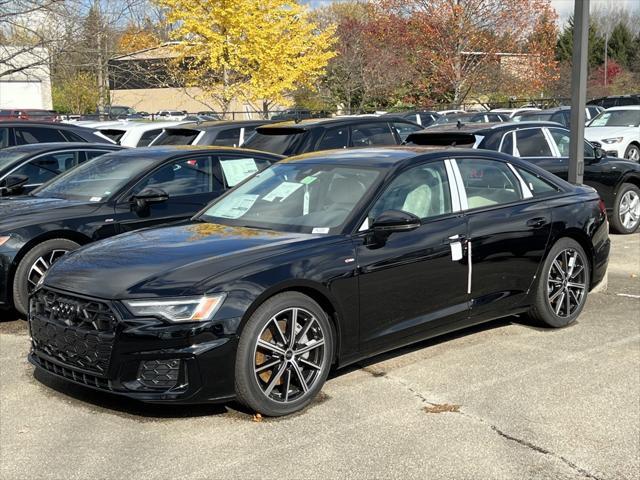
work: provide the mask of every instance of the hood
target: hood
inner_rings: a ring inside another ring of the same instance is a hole
[[[639,127],[585,127],[585,138],[590,141],[601,142],[602,139],[615,137],[638,136],[639,132]]]
[[[283,248],[306,248],[310,243],[326,241],[327,236],[290,233],[204,223],[192,223],[185,225],[146,229],[121,235],[86,246],[66,256],[54,264],[46,275],[44,285],[98,298],[115,299],[139,297],[164,297],[202,294],[200,283],[207,279],[270,255],[282,252]]]
[[[85,201],[53,198],[37,197],[25,195],[16,197],[5,197],[0,200],[0,233],[7,230],[7,228],[17,226],[22,226],[34,223],[43,223],[68,214],[68,210],[78,207],[82,207],[86,209],[87,204],[99,209],[99,204],[92,204]]]

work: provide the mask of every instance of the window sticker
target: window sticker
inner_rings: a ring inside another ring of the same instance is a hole
[[[239,158],[237,159],[229,159],[220,161],[222,169],[227,180],[228,186],[233,187],[251,175],[258,171],[258,168],[254,159],[252,158]]]
[[[94,196],[95,197],[91,197],[89,201],[92,202],[100,202],[102,199],[102,197]]]
[[[263,197],[263,200],[271,202],[277,199],[281,202],[287,198],[301,187],[304,185],[301,183],[288,182],[284,182],[279,185],[273,190]]]
[[[237,219],[246,213],[255,203],[259,196],[258,195],[244,194],[232,200],[228,199],[222,203],[215,213],[216,216],[224,218]]]
[[[312,234],[325,234],[329,233],[330,228],[326,227],[314,227],[312,230]]]
[[[312,183],[317,180],[317,177],[315,176],[308,176],[304,178],[301,181],[302,184],[308,185]]]

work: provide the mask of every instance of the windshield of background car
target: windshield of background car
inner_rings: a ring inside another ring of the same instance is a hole
[[[612,111],[604,111],[594,118],[588,126],[591,127],[636,127],[640,126],[640,110],[616,110]]]
[[[27,156],[27,154],[23,152],[7,151],[0,151],[0,173],[4,169],[12,165],[18,161],[22,158]]]
[[[96,158],[77,167],[58,177],[34,191],[32,195],[40,197],[49,197],[98,202],[104,201],[128,184],[131,179],[136,178],[152,166],[157,163],[157,160],[140,157],[122,157],[115,154],[108,154]]]
[[[256,175],[211,205],[201,216],[202,220],[225,225],[250,227],[281,231],[324,234],[337,232],[354,210],[356,206],[367,194],[380,175],[380,171],[372,168],[319,164],[296,163],[292,164],[277,164]]]

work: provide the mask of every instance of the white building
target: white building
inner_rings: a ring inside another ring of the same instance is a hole
[[[47,49],[42,48],[34,48],[26,51],[21,47],[0,45],[0,109],[52,109],[51,83]]]

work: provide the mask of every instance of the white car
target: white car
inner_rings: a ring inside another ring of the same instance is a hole
[[[182,121],[187,115],[184,111],[170,110],[163,110],[156,113],[155,118],[159,120],[176,121]]]
[[[123,146],[132,147],[143,147],[147,146],[161,134],[165,128],[173,127],[188,122],[172,121],[158,121],[154,122],[141,122],[130,125],[119,139],[119,144]]]
[[[490,110],[490,112],[502,114],[506,115],[512,118],[517,115],[528,112],[540,111],[540,109],[535,107],[523,107],[521,108],[502,108],[494,109]]]
[[[640,162],[640,106],[623,106],[609,108],[598,115],[589,123],[585,129],[585,138],[591,142],[598,143],[608,156],[614,156],[620,158],[624,158],[636,162]]]

